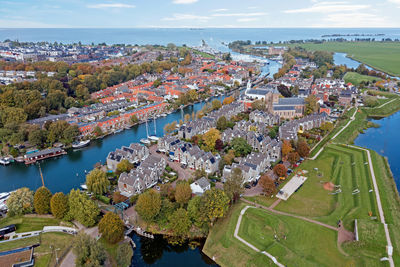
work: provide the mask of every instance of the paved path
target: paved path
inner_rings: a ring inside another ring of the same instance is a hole
[[[334,135],[331,139],[332,140],[333,140],[342,132],[348,127],[355,118],[356,113],[358,112],[358,108],[356,108],[355,112],[353,114],[350,118],[350,119],[347,124]],[[315,160],[323,150],[324,149],[324,145],[313,157],[312,157],[308,159]]]
[[[351,145],[348,146],[356,149],[361,150],[362,150],[367,152],[368,162],[372,179],[376,198],[381,223],[384,225],[385,234],[387,242],[387,247],[393,249],[387,224],[386,224],[385,220],[384,213],[381,202],[378,185],[377,184],[374,170],[373,165],[370,154],[370,151],[364,148],[359,147]],[[394,263],[391,252],[388,256],[389,256],[389,262],[391,267],[394,267]]]
[[[321,222],[308,218],[301,216],[288,213],[280,211],[275,210],[269,207],[267,207],[242,198],[242,201],[255,206],[269,211],[276,214],[287,216],[299,219],[325,227],[335,231],[338,231],[338,228]]]
[[[276,258],[267,252],[265,251],[261,251],[251,244],[240,237],[239,238],[238,233],[240,226],[242,218],[242,217],[248,208],[254,208],[251,206],[247,206],[243,208],[238,219],[235,230],[234,235],[234,237],[249,247],[253,250],[257,252],[259,252],[269,257],[274,263],[280,267],[285,267],[284,265],[278,262]]]

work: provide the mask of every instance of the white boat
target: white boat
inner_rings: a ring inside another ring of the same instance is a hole
[[[168,114],[164,113],[160,115],[163,117],[167,117],[167,115]]]
[[[13,161],[11,157],[0,157],[0,164],[4,165],[8,165],[9,164]]]
[[[118,129],[114,131],[114,134],[119,133],[123,131],[123,129]]]
[[[74,142],[72,145],[73,148],[81,148],[87,146],[90,142],[90,140],[85,140],[87,141]]]
[[[5,200],[9,198],[8,197],[10,196],[10,193],[8,192],[3,192],[5,193],[0,193],[0,202]]]
[[[144,138],[140,139],[140,142],[144,144],[148,144],[152,143],[148,140],[149,139]]]
[[[79,186],[84,190],[87,190],[88,189],[86,184],[83,184]]]
[[[150,139],[152,141],[158,141],[160,138],[154,135],[152,135],[147,138]]]

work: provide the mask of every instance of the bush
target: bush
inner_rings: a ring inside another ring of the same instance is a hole
[[[96,195],[96,198],[102,202],[106,204],[110,204],[111,200],[111,199],[105,196],[100,195]]]
[[[133,250],[130,244],[128,243],[123,243],[122,245],[118,246],[117,251],[116,257],[117,265],[123,267],[130,266],[133,254]]]
[[[30,213],[33,211],[33,206],[34,208],[33,202],[34,196],[33,191],[25,187],[19,189],[12,193],[11,194],[9,198],[7,199],[8,215],[12,216],[17,215],[21,215],[25,214]]]

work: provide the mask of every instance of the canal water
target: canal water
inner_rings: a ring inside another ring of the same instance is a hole
[[[371,149],[388,158],[389,163],[397,186],[398,191],[400,192],[400,140],[399,136],[400,130],[400,112],[398,112],[388,117],[376,120],[370,120],[373,122],[381,126],[378,128],[369,128],[362,134],[361,134],[356,138],[355,143],[358,146],[365,147]]]

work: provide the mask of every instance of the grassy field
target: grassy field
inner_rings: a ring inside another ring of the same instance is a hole
[[[362,75],[358,73],[354,72],[347,72],[343,78],[346,83],[351,83],[354,85],[360,85],[361,82],[376,82],[381,80],[380,78],[366,75]]]
[[[304,44],[292,44],[289,46],[300,46],[306,49],[315,51],[316,50],[347,53],[348,56],[356,60],[364,63],[376,69],[387,73],[391,75],[398,76],[400,75],[400,42],[326,42],[321,44],[308,43]]]
[[[60,225],[60,220],[52,217],[32,217],[16,216],[14,217],[9,217],[1,219],[0,220],[0,227],[6,226],[11,224],[15,224],[17,228],[16,232],[18,233],[25,232],[42,230],[44,226],[56,226]]]
[[[274,209],[313,218],[319,221],[335,226],[338,220],[342,220],[347,229],[352,230],[354,225],[354,219],[369,219],[369,212],[372,212],[373,216],[378,216],[377,211],[377,207],[374,193],[369,192],[372,187],[372,181],[368,169],[366,154],[364,152],[351,149],[338,145],[329,145],[317,159],[313,161],[308,160],[302,164],[302,169],[308,171],[307,175],[308,179],[301,189],[286,202],[282,202]],[[325,182],[331,182],[336,185],[340,185],[341,193],[336,194],[332,194],[333,192],[325,190],[323,186]],[[351,193],[357,188],[361,193],[355,194]],[[317,166],[318,170],[313,169]]]

